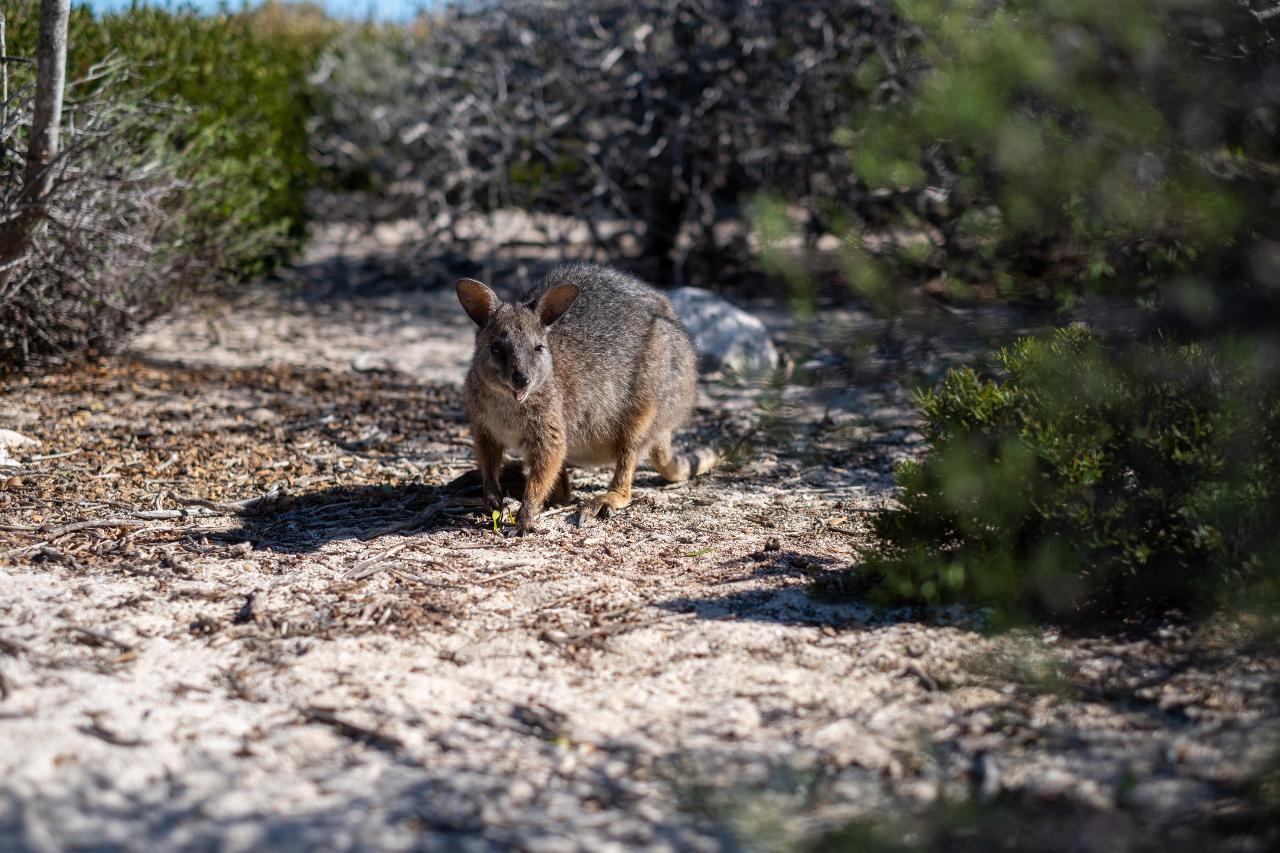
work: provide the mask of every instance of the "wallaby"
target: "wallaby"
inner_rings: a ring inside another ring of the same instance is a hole
[[[691,414],[696,392],[695,352],[690,338],[665,294],[627,274],[607,267],[581,264],[556,267],[543,281],[514,302],[503,302],[488,286],[468,278],[456,283],[461,306],[478,326],[473,361],[465,383],[467,404],[486,505],[493,510],[501,506],[500,474],[506,449],[521,453],[527,478],[517,521],[518,533],[530,532],[548,497],[561,504],[571,497],[567,464],[591,466],[614,463],[615,469],[607,492],[581,505],[577,521],[583,526],[630,504],[634,469],[646,450],[657,473],[672,483],[707,472],[720,460],[709,449],[686,455],[673,452],[672,435]]]

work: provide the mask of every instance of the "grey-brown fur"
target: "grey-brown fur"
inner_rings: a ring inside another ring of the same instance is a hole
[[[459,301],[479,326],[472,365],[466,381],[467,402],[486,502],[492,508],[501,504],[499,475],[505,450],[521,453],[526,469],[526,487],[516,524],[522,532],[529,530],[548,497],[563,503],[570,493],[567,465],[615,465],[614,475],[607,493],[583,504],[579,514],[581,524],[629,504],[634,467],[647,452],[655,469],[669,482],[707,472],[719,459],[711,450],[683,456],[672,451],[672,434],[689,419],[696,392],[695,355],[692,342],[663,293],[620,271],[594,265],[571,265],[554,269],[544,281],[513,302],[505,303],[483,284],[465,278],[458,283]]]

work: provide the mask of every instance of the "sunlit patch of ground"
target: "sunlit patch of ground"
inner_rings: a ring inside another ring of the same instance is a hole
[[[433,295],[408,297],[397,323],[434,371],[397,369],[385,302],[353,302],[344,322],[304,299],[208,309],[239,324],[214,343],[194,313],[154,332],[132,356],[75,372],[10,383],[0,397],[0,419],[43,444],[0,478],[0,835],[14,847],[223,845],[231,849],[330,847],[718,848],[753,841],[786,846],[854,818],[938,801],[987,797],[1035,806],[1027,813],[1111,815],[1124,846],[1218,820],[1240,806],[1276,735],[1278,662],[1244,643],[1216,653],[1203,637],[1176,626],[1126,636],[1065,637],[1047,629],[999,639],[977,633],[972,613],[886,613],[809,598],[811,577],[856,562],[869,510],[892,498],[891,466],[921,449],[907,391],[892,379],[833,391],[706,388],[688,440],[737,447],[733,463],[702,480],[672,487],[642,472],[634,505],[601,527],[578,530],[567,507],[543,517],[544,533],[520,539],[496,533],[459,477],[471,467],[455,354],[466,351],[469,330]],[[579,495],[603,488],[605,474],[581,471],[574,479]]]

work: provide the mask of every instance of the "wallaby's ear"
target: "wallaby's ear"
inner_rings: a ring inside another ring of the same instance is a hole
[[[571,306],[580,294],[580,287],[570,284],[566,284],[553,287],[539,299],[535,310],[544,326],[549,326],[558,320]]]
[[[483,283],[469,278],[462,278],[457,282],[456,291],[460,302],[465,311],[477,325],[484,326],[500,302],[496,293]]]

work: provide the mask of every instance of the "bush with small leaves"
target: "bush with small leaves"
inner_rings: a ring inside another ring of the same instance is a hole
[[[52,188],[28,244],[15,249],[0,271],[0,367],[19,367],[79,360],[119,348],[132,331],[194,289],[259,273],[288,256],[301,237],[305,220],[304,193],[315,174],[304,144],[310,103],[305,76],[333,27],[318,9],[270,4],[251,12],[203,17],[190,8],[173,11],[140,6],[97,17],[84,6],[71,11],[68,41],[68,86],[60,154],[53,167]],[[11,63],[4,125],[0,130],[0,218],[8,222],[25,210],[23,157],[32,122],[33,65]],[[20,0],[6,9],[7,53],[25,57],[34,52],[39,2]]]
[[[184,121],[166,128],[168,146],[200,152],[185,161],[192,172],[181,177],[202,185],[207,197],[201,201],[210,222],[192,219],[191,227],[217,227],[234,220],[237,238],[222,254],[223,274],[233,277],[255,274],[285,258],[303,236],[307,217],[305,194],[318,177],[307,151],[307,122],[314,109],[314,90],[307,85],[307,73],[338,28],[316,5],[270,2],[253,9],[209,15],[181,2],[168,9],[139,4],[113,12],[96,13],[82,4],[72,9],[68,39],[67,81],[82,79],[103,63],[127,63],[131,88],[142,99],[187,110]],[[20,56],[32,52],[39,0],[17,0],[7,12],[9,51]],[[14,66],[14,84],[21,84],[24,66]]]
[[[888,226],[852,233],[846,260],[850,281],[870,297],[892,297],[892,282],[919,281],[951,297],[1050,300],[1067,306],[1088,296],[1122,297],[1161,309],[1147,324],[1213,333],[1227,326],[1262,328],[1279,317],[1280,229],[1275,200],[1280,186],[1280,98],[1277,85],[1280,15],[1263,0],[897,0],[904,16],[924,32],[906,64],[913,69],[902,101],[885,110],[863,103],[842,133],[858,178],[884,195]]]
[[[879,543],[857,569],[822,580],[826,592],[867,595],[881,602],[972,602],[991,605],[1007,617],[1029,612],[1066,618],[1155,612],[1170,607],[1201,613],[1268,582],[1280,557],[1280,391],[1270,382],[1266,353],[1165,343],[1117,349],[1079,325],[1044,339],[1024,339],[996,355],[1002,378],[983,378],[970,367],[951,370],[939,388],[920,395],[930,450],[923,459],[899,468],[899,506],[882,511],[873,522]]]

